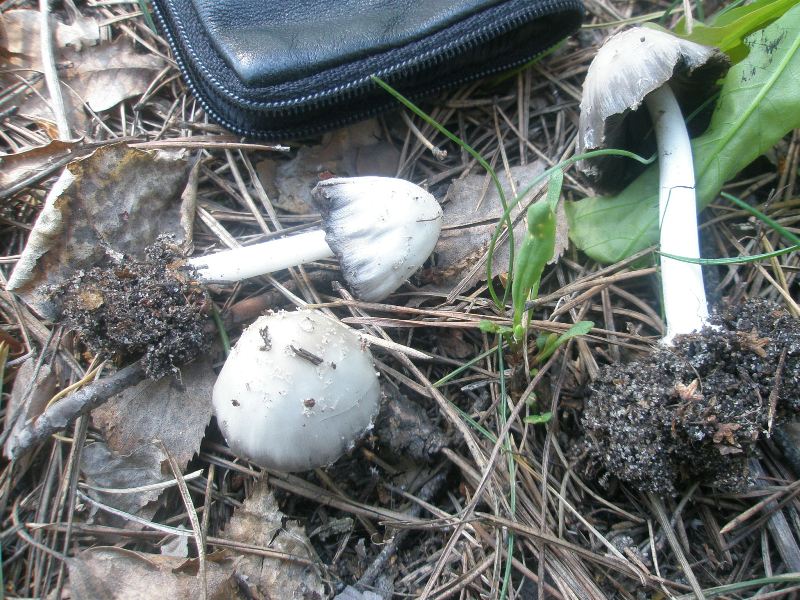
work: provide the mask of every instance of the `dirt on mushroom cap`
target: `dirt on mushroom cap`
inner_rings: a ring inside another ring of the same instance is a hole
[[[593,384],[585,405],[583,419],[590,456],[588,470],[616,477],[642,490],[672,495],[684,484],[697,481],[727,490],[741,490],[749,484],[748,462],[758,439],[769,434],[774,424],[800,412],[800,321],[766,301],[751,301],[713,316],[709,326],[700,333],[677,337],[672,347],[661,347],[645,359],[603,369]]]

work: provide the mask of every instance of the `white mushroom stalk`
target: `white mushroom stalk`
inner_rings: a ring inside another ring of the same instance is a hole
[[[424,263],[434,248],[441,228],[442,211],[434,197],[418,186],[407,181],[384,177],[331,178],[318,184],[312,192],[312,200],[322,215],[323,228],[262,243],[190,259],[188,264],[196,268],[201,281],[217,283],[232,282],[335,256],[340,259],[343,276],[358,297],[370,301],[381,300],[393,292]]]
[[[315,261],[332,257],[336,255],[325,240],[325,232],[321,228],[310,231],[269,241],[218,252],[189,259],[188,264],[196,268],[200,279],[207,283],[226,283],[235,282]]]
[[[653,121],[658,148],[659,172],[659,209],[661,268],[663,307],[667,330],[662,342],[670,344],[675,336],[700,330],[708,319],[708,311],[701,265],[665,256],[669,254],[694,259],[700,258],[697,218],[697,211],[692,150],[689,137],[679,105],[669,85],[666,84],[646,96],[645,103]]]
[[[660,248],[663,253],[694,259],[699,259],[696,196],[691,145],[681,108],[682,104],[692,109],[706,99],[728,66],[728,59],[718,50],[681,39],[661,30],[639,27],[621,32],[609,39],[598,52],[587,73],[581,107],[578,152],[606,148],[622,148],[642,152],[647,124],[638,110],[643,103],[647,106],[654,129],[659,160],[660,178],[659,208]],[[667,329],[663,342],[670,343],[676,335],[691,333],[702,328],[709,316],[700,265],[661,255],[663,307]],[[594,181],[596,186],[613,192],[620,181],[624,182],[625,160],[611,155],[582,160],[580,167]]]

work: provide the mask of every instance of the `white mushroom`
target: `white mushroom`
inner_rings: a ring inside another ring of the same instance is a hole
[[[433,196],[418,186],[405,180],[384,177],[331,178],[318,184],[312,192],[312,200],[322,215],[324,228],[267,242],[193,258],[188,262],[198,270],[200,279],[207,282],[232,282],[337,255],[340,261],[344,278],[357,296],[368,301],[378,301],[389,295],[422,266],[432,251],[438,239],[442,220],[441,208]]]
[[[292,312],[279,312],[261,317],[245,330],[224,364],[213,390],[213,406],[218,423],[232,451],[258,465],[282,471],[303,471],[330,464],[354,446],[355,442],[371,427],[379,406],[381,393],[378,377],[370,351],[353,330],[318,311],[301,310]]]
[[[727,58],[718,50],[683,40],[660,30],[638,27],[620,33],[610,38],[598,52],[590,67],[584,84],[578,141],[578,152],[602,148],[621,148],[643,152],[642,141],[648,128],[646,114],[650,115],[658,149],[660,176],[659,210],[660,248],[663,253],[699,259],[699,244],[697,230],[695,186],[692,151],[679,100],[691,110],[705,100],[728,65]],[[700,265],[661,256],[663,302],[667,331],[663,341],[667,343],[676,335],[699,330],[707,320],[708,310]],[[614,167],[620,158],[607,156],[583,161],[581,167],[601,189],[624,180]],[[647,108],[647,113],[637,110],[643,102]]]

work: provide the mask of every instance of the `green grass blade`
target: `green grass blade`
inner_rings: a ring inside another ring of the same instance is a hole
[[[152,17],[148,6],[146,0],[137,0],[137,3],[143,15],[145,22],[154,34],[158,35],[158,31],[154,21]]]
[[[373,75],[372,80],[398,101],[415,114],[470,154],[489,174],[497,190],[504,212],[504,220],[508,229],[510,242],[511,253],[509,269],[512,269],[514,248],[513,237],[513,227],[504,190],[495,171],[487,161],[473,148],[463,140],[439,123],[409,99],[380,78]],[[501,309],[504,304],[508,289],[506,288],[502,302],[498,297],[495,292],[491,276],[487,282],[489,292],[496,306]],[[489,259],[489,265],[493,262]]]
[[[800,236],[796,235],[762,212],[737,197],[725,192],[721,192],[721,195],[732,203],[756,217],[774,230],[787,240],[796,245],[800,245]]]
[[[736,257],[711,259],[705,258],[692,258],[683,256],[679,256],[662,252],[657,252],[662,256],[683,262],[704,265],[721,265],[750,263],[772,258],[800,250],[800,245],[794,245],[789,247],[771,252],[754,255]]]

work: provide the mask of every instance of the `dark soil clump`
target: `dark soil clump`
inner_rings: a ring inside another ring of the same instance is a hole
[[[774,424],[800,412],[800,322],[783,310],[764,301],[752,301],[716,315],[701,333],[677,337],[673,346],[659,348],[645,359],[604,368],[592,385],[590,397],[586,401],[583,420],[595,472],[601,470],[642,490],[663,494],[674,494],[681,483],[700,482],[727,490],[741,490],[749,484],[747,461],[760,437],[770,435]]]
[[[144,260],[138,261],[126,257],[112,259],[110,265],[80,272],[56,291],[62,298],[62,319],[67,326],[76,330],[81,338],[92,351],[105,353],[112,356],[141,357],[144,370],[148,377],[155,379],[177,371],[177,367],[191,360],[208,347],[209,340],[204,330],[205,314],[208,298],[203,288],[183,266],[182,256],[168,239],[162,238],[146,249]]]

